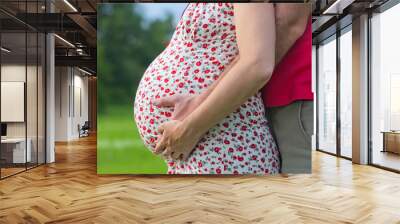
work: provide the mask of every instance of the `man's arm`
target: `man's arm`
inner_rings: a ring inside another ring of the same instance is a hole
[[[277,38],[276,47],[276,59],[277,65],[279,63],[294,44],[303,34],[310,18],[311,10],[311,4],[307,3],[279,3],[275,5],[276,27],[276,34]]]

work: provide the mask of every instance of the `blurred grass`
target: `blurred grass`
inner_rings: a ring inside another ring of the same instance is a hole
[[[165,174],[167,171],[167,167],[164,160],[152,154],[144,145],[140,137],[134,121],[133,112],[133,108],[129,107],[115,107],[111,108],[107,108],[107,114],[98,114],[98,121],[97,144],[97,174]]]

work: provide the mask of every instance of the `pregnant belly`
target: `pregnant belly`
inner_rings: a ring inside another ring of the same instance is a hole
[[[160,108],[153,105],[153,101],[158,98],[169,96],[176,94],[197,94],[203,91],[216,80],[223,71],[226,65],[230,63],[233,59],[235,55],[222,57],[218,55],[213,55],[209,52],[205,52],[199,51],[195,56],[187,57],[178,55],[180,54],[168,55],[169,50],[166,50],[157,57],[150,65],[145,72],[139,85],[137,91],[134,104],[135,120],[142,138],[146,146],[150,149],[154,149],[158,134],[157,130],[159,125],[171,119],[173,108]]]
[[[173,109],[166,107],[160,108],[153,105],[155,99],[174,95],[175,94],[198,94],[204,90],[216,80],[224,67],[219,64],[205,63],[201,64],[194,62],[188,62],[182,63],[174,61],[169,63],[161,63],[167,59],[157,58],[148,68],[144,74],[137,90],[134,106],[135,120],[141,136],[146,146],[150,149],[154,149],[158,134],[158,126],[163,123],[171,119]]]
[[[158,98],[168,96],[174,94],[175,91],[172,92],[173,86],[159,81],[151,80],[147,80],[146,75],[145,75],[139,85],[136,95],[134,106],[135,119],[140,135],[145,143],[146,147],[152,150],[155,148],[155,144],[157,140],[158,132],[157,132],[159,125],[169,120],[172,115],[173,109],[167,107],[161,108],[153,105],[153,101]]]

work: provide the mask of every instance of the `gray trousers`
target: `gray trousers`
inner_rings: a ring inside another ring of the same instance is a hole
[[[313,101],[296,101],[287,106],[267,108],[267,116],[281,155],[281,173],[311,173],[311,138],[313,131]]]

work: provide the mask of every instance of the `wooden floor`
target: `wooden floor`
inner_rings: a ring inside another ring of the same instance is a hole
[[[36,162],[35,164],[31,163],[32,164],[27,163],[27,167],[25,167],[25,164],[19,164],[18,167],[5,167],[7,168],[2,167],[0,171],[1,171],[1,178],[5,178],[9,176],[14,175],[18,173],[26,171],[27,169],[31,169],[36,167],[37,166]]]
[[[0,181],[0,223],[173,223],[375,223],[400,223],[400,175],[368,166],[352,165],[350,161],[315,152],[313,156],[313,175],[295,175],[286,177],[154,177],[121,175],[117,176],[96,176],[96,139],[92,137],[81,141],[57,145],[56,163],[40,167]]]
[[[400,170],[400,154],[397,154],[389,152],[383,152],[376,150],[373,155],[373,160],[374,164],[375,164],[391,168],[391,169]]]
[[[17,173],[22,172],[26,170],[25,167],[23,168],[1,168],[1,175],[2,179],[4,177],[10,176]]]

